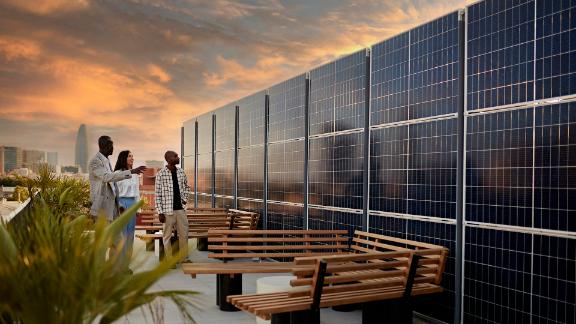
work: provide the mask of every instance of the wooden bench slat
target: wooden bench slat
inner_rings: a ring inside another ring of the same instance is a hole
[[[346,235],[349,233],[345,230],[242,230],[238,231],[234,231],[233,234],[236,235],[242,235],[244,234],[249,235],[260,234],[264,233],[268,235],[279,234],[295,234],[299,235],[310,234],[314,235],[319,234],[331,234]],[[216,230],[211,232],[214,234],[230,234],[230,230],[220,231],[221,230]]]
[[[215,242],[240,243],[244,243],[249,242],[253,243],[257,242],[262,243],[275,243],[298,242],[311,242],[309,241],[318,242],[347,242],[347,238],[321,237],[306,238],[292,237],[277,238],[275,237],[215,237],[209,236],[209,242],[211,243]]]
[[[388,236],[383,237],[383,235],[361,231],[356,230],[358,231],[355,231],[355,236],[364,236],[374,238],[382,239],[394,242],[420,247],[431,249],[443,249],[444,247],[442,246],[426,243],[415,241]]]
[[[306,252],[298,253],[300,252],[280,253],[282,252],[274,253],[256,253],[249,252],[245,253],[225,253],[219,254],[209,253],[208,257],[213,258],[223,259],[232,258],[230,259],[237,258],[293,258],[303,256],[314,256],[333,255],[339,252]]]
[[[217,245],[209,245],[208,249],[212,251],[216,251],[225,250],[229,251],[248,250],[252,251],[287,250],[324,250],[328,249],[332,250],[337,249],[347,249],[348,245],[339,244],[335,245],[286,245],[282,246],[272,245],[229,245],[225,246]]]

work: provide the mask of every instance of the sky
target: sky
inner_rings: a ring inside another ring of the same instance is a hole
[[[162,160],[165,150],[180,150],[180,128],[184,121],[297,75],[346,54],[354,52],[473,2],[468,0],[353,0],[349,1],[311,0],[280,1],[186,0],[168,1],[146,0],[0,0],[0,145],[12,145],[24,148],[59,152],[59,164],[73,164],[76,133],[81,124],[87,124],[92,154],[97,151],[96,140],[101,134],[113,137],[116,152],[127,148],[133,152],[137,161]]]

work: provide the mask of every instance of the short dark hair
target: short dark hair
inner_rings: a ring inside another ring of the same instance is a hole
[[[128,150],[124,150],[119,153],[116,164],[114,170],[115,171],[121,170],[122,171],[128,170],[127,159],[130,153],[130,151]]]
[[[169,155],[173,154],[177,154],[176,152],[169,150],[170,151],[166,151],[164,155],[165,160],[168,161],[168,159]]]
[[[112,141],[110,137],[111,136],[104,135],[99,137],[98,142],[99,148],[102,149],[106,147]]]

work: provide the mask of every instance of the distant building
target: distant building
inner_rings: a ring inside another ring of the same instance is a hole
[[[58,164],[58,152],[47,152],[46,157],[47,159],[47,163],[51,166],[56,169],[56,167]]]
[[[10,173],[11,174],[17,175],[23,177],[30,177],[34,175],[34,171],[28,168],[24,167],[23,168],[19,168],[11,170]]]
[[[160,169],[164,167],[164,161],[152,160],[146,160],[145,163],[147,168],[153,168]]]
[[[22,168],[23,164],[23,153],[21,148],[17,147],[3,146],[2,148],[3,162],[3,173],[7,173],[6,174],[15,169]]]
[[[2,146],[0,146],[0,175],[4,175],[5,174],[4,167],[4,147]]]
[[[46,154],[44,151],[36,150],[23,150],[23,167],[26,168],[30,169],[36,173],[37,173],[41,164],[46,162]]]
[[[84,173],[88,172],[87,164],[88,162],[88,148],[87,135],[86,126],[87,125],[83,124],[79,127],[76,139],[75,154],[75,164],[80,167],[80,170]]]
[[[70,173],[74,174],[79,173],[80,169],[79,166],[62,166],[61,169],[61,173]]]

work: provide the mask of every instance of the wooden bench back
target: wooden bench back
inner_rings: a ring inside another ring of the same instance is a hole
[[[240,229],[232,230],[226,230],[210,229],[208,232],[208,248],[210,252],[207,257],[228,260],[242,258],[282,258],[282,261],[291,261],[296,257],[305,256],[328,255],[343,253],[348,248],[347,241],[347,230],[244,230]]]
[[[433,275],[428,275],[434,278],[434,283],[439,285],[441,282],[449,250],[442,246],[410,240],[377,234],[360,231],[355,231],[350,248],[352,252],[359,253],[381,252],[398,251],[417,251],[419,255],[424,259],[419,262],[430,268],[436,269]]]
[[[253,230],[257,229],[258,223],[261,216],[257,213],[234,209],[230,209],[229,211],[231,215],[234,215],[233,220],[234,222],[231,228],[236,229],[249,229]]]
[[[187,213],[225,213],[229,210],[228,209],[224,208],[216,208],[200,207],[196,208],[190,207],[186,209],[187,211]]]
[[[311,258],[296,258],[294,262],[297,265],[314,265],[314,270],[297,270],[293,272],[298,278],[291,281],[291,286],[310,286],[310,290],[292,292],[290,296],[308,296],[319,300],[319,294],[324,295],[346,293],[350,296],[354,296],[354,292],[364,293],[369,290],[386,288],[386,290],[377,294],[379,299],[388,299],[404,297],[405,293],[412,294],[413,285],[418,285],[415,294],[422,294],[418,289],[429,289],[435,291],[442,289],[436,285],[430,286],[433,282],[433,278],[427,275],[434,271],[429,268],[423,258],[415,251],[396,251],[394,252],[373,252],[361,254],[340,255]],[[339,304],[334,299],[331,303]]]
[[[230,225],[231,215],[228,213],[215,213],[207,214],[201,213],[203,214],[191,214],[187,215],[189,224],[189,231],[198,233],[201,232],[207,232],[210,228],[221,229],[229,229]]]

